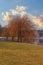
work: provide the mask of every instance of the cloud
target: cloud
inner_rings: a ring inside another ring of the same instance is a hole
[[[12,15],[16,15],[20,13],[19,12],[13,9],[12,12],[11,10]]]
[[[26,7],[24,6],[17,6],[16,9],[11,10],[11,13],[14,15],[18,15],[18,14],[22,16],[25,14],[26,14]]]
[[[2,13],[3,17],[3,21],[9,21],[11,17],[9,12],[6,12],[6,14]]]
[[[20,13],[21,17],[27,14],[27,12],[23,11],[21,12]]]
[[[43,17],[43,15],[40,15],[40,17]]]
[[[24,6],[17,6],[16,9],[18,11],[22,11],[26,10],[26,7]]]
[[[2,16],[4,16],[4,12],[2,12]]]
[[[26,10],[25,12],[26,8],[25,6],[17,6],[16,9],[8,10],[10,11],[5,13],[5,15],[3,11],[2,14],[3,17],[2,20],[5,21],[9,21],[12,17],[11,16],[19,15],[24,16],[22,15],[26,14]]]
[[[41,19],[36,17],[35,15],[33,18],[33,22],[38,25],[38,26],[42,28],[43,27]]]
[[[8,21],[12,19],[12,16],[19,15],[21,15],[21,17],[26,14],[28,15],[31,20],[31,21],[37,29],[43,29],[43,15],[37,16],[33,16],[33,15],[26,12],[26,9],[28,9],[24,6],[18,6],[14,9],[10,10],[11,11],[4,13],[3,11],[2,14],[3,18],[1,19],[4,21]]]
[[[43,29],[43,16],[42,15],[38,16],[29,15],[30,17],[33,21],[32,21],[38,30],[39,27],[39,29]]]

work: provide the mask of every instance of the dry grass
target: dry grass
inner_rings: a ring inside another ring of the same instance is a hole
[[[43,65],[43,46],[39,45],[31,44],[21,43],[7,42],[0,42],[0,65]]]

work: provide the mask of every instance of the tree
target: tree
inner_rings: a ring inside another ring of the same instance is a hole
[[[6,40],[8,40],[9,34],[8,28],[4,27],[3,29],[4,29],[2,33],[2,37],[6,37]]]
[[[0,37],[2,34],[2,26],[0,24]]]
[[[34,27],[33,27],[31,22],[29,18],[27,17],[29,16],[23,16],[22,18],[20,17],[13,18],[8,26],[10,36],[11,36],[13,41],[14,37],[17,37],[19,42],[23,42],[21,41],[28,42],[32,42],[34,39],[35,41],[38,36],[38,33]]]

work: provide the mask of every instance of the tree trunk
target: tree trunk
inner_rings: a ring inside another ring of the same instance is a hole
[[[12,41],[14,41],[14,37],[12,37]]]
[[[21,22],[19,22],[18,25],[18,42],[22,42],[22,38],[21,31]]]
[[[8,41],[8,37],[6,37],[7,42]]]

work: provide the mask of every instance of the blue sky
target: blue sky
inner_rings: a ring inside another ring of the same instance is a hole
[[[4,14],[6,14],[6,12],[9,12],[9,10],[13,10],[13,9],[16,9],[17,6],[23,6],[27,8],[26,11],[27,13],[31,14],[33,17],[37,17],[35,19],[39,18],[38,19],[40,18],[41,19],[43,18],[43,0],[0,0],[0,23],[3,26],[8,23],[7,23],[3,21],[3,16],[2,16],[2,12],[4,12]],[[38,23],[40,26],[38,26],[42,28],[41,26],[43,24],[42,22],[43,22],[42,20],[41,25],[40,25],[40,22]],[[35,22],[37,22],[37,20]],[[34,23],[37,24],[37,23]],[[39,20],[38,21],[39,21]]]
[[[43,0],[0,0],[0,14],[3,10],[4,12],[10,10],[8,9],[13,9],[14,8],[18,5],[19,6],[24,6],[28,7],[28,12],[32,13],[33,15],[35,10],[36,12],[37,10],[38,14],[39,14],[43,13]]]

